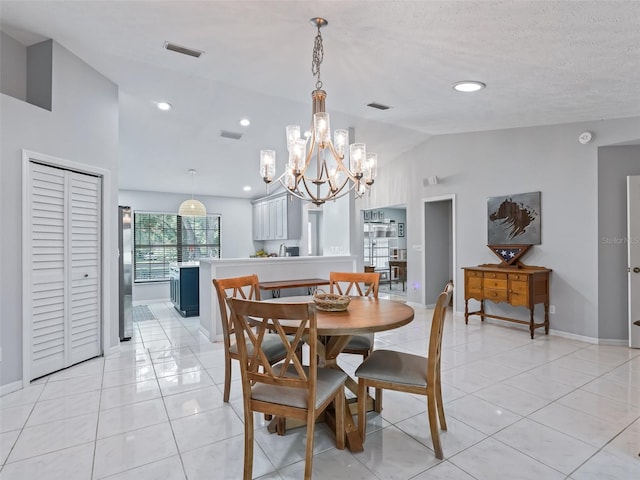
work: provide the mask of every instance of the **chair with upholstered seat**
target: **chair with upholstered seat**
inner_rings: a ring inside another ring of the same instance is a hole
[[[330,292],[343,295],[360,296],[369,296],[373,298],[378,298],[379,284],[380,274],[369,272],[330,272],[329,276],[330,286]],[[374,339],[374,334],[363,334],[361,335],[354,335],[342,352],[362,355],[365,360],[373,349]]]
[[[453,291],[453,283],[449,282],[438,298],[434,309],[428,346],[428,354],[427,358],[409,353],[386,350],[375,350],[369,356],[358,368],[355,373],[358,378],[358,429],[364,443],[365,439],[366,417],[366,388],[370,386],[376,387],[376,393],[382,389],[386,389],[424,395],[427,397],[427,408],[429,423],[435,454],[438,459],[443,459],[443,455],[438,426],[438,417],[441,430],[447,429],[443,406],[441,387],[441,348],[444,322],[446,313]]]
[[[238,347],[235,342],[233,325],[229,315],[226,299],[230,297],[256,300],[260,300],[260,293],[258,275],[252,275],[221,279],[213,279],[213,283],[216,289],[221,317],[225,358],[225,380],[223,398],[224,402],[229,402],[231,379],[231,359],[240,360]],[[286,358],[286,348],[277,334],[268,333],[262,345],[271,365]]]
[[[330,284],[330,292],[344,295],[373,297],[377,299],[379,290],[380,273],[372,272],[330,272],[329,276]],[[362,355],[363,359],[366,359],[373,349],[375,338],[373,333],[357,334],[352,336],[342,352],[343,353]],[[381,395],[377,389],[374,405],[375,411],[379,413],[382,409],[382,402]]]
[[[334,403],[336,422],[336,445],[338,449],[345,449],[345,435],[344,414],[345,408],[344,385],[348,375],[340,370],[331,368],[318,368],[316,306],[312,303],[271,303],[229,298],[227,302],[230,308],[239,350],[242,379],[245,433],[244,454],[244,480],[252,479],[254,436],[253,412],[305,420],[307,425],[305,467],[304,479],[311,479],[313,455],[314,431],[316,419],[330,404]],[[274,330],[286,347],[286,356],[282,362],[272,366],[263,347],[268,330]],[[309,345],[309,365],[304,367],[296,352],[303,341]],[[246,336],[248,343],[242,341]]]

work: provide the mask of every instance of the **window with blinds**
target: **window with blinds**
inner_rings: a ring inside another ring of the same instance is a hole
[[[170,213],[134,212],[134,282],[167,281],[169,278],[169,264],[173,262],[186,262],[202,257],[215,257],[220,258],[220,215],[209,215],[201,217],[184,217]]]

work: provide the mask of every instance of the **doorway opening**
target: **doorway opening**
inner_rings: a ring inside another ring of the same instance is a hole
[[[423,216],[423,240],[422,244],[424,275],[422,290],[422,303],[428,306],[435,305],[437,297],[442,291],[446,283],[450,280],[455,280],[456,265],[455,250],[456,241],[455,234],[455,195],[449,195],[424,199]],[[455,314],[456,296],[457,289],[454,289],[454,296],[453,305]]]
[[[396,205],[363,211],[362,215],[363,249],[363,262],[365,271],[373,271],[380,274],[380,281],[379,294],[383,298],[405,301],[407,296],[407,276],[406,205]]]

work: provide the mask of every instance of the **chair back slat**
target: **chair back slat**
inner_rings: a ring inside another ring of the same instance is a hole
[[[434,382],[439,374],[444,323],[446,315],[446,311],[452,296],[453,290],[453,282],[448,282],[443,292],[438,297],[433,314],[428,347],[427,368],[427,383]]]
[[[380,274],[375,272],[330,272],[329,280],[330,282],[330,292],[342,295],[361,296],[369,296],[374,298],[378,298],[379,282]]]
[[[213,284],[216,290],[217,294],[221,317],[221,322],[223,330],[223,339],[225,343],[225,348],[229,348],[231,338],[234,332],[233,326],[226,301],[227,298],[239,298],[251,300],[260,300],[260,293],[258,276],[255,274],[244,276],[219,279],[213,279]]]
[[[317,326],[315,305],[311,303],[272,303],[232,298],[228,298],[227,303],[230,309],[239,351],[243,384],[243,393],[250,391],[252,385],[258,383],[310,390],[310,398],[315,398],[317,371]],[[274,330],[278,333],[286,349],[286,358],[275,366],[270,365],[264,352],[262,343],[267,332]],[[309,346],[309,370],[304,369],[301,360],[295,352],[305,340]],[[243,338],[248,339],[253,351],[249,354],[247,345]]]

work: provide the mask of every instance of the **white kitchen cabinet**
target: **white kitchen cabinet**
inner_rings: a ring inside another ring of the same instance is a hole
[[[269,239],[271,238],[270,221],[270,216],[269,201],[261,201],[261,230],[262,234],[261,236],[261,240]]]
[[[302,209],[301,200],[296,198],[290,199],[288,193],[283,193],[278,195],[257,200],[253,202],[253,240],[293,240],[301,238],[302,230]]]
[[[253,223],[252,221],[253,241],[261,240],[262,235],[261,228],[262,222],[262,218],[261,203],[254,203],[252,206],[252,217]]]

